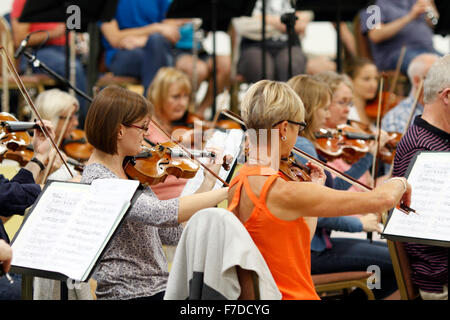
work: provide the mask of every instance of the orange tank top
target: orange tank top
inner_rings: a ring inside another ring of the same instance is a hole
[[[229,187],[236,186],[232,200],[227,210],[233,211],[240,203],[241,190],[243,185],[248,196],[254,205],[254,209],[244,225],[264,258],[281,293],[284,300],[320,300],[315,290],[311,275],[310,240],[310,229],[302,217],[291,221],[282,220],[271,213],[266,206],[266,199],[268,191],[275,180],[282,175],[268,167],[252,167],[244,165],[237,176],[232,180]],[[259,198],[252,192],[247,176],[268,176],[261,191]]]

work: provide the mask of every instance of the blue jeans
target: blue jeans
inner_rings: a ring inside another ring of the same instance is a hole
[[[386,297],[397,290],[397,284],[388,248],[385,243],[378,241],[369,242],[369,240],[361,239],[339,238],[331,238],[332,248],[319,252],[311,251],[311,274],[318,274],[351,271],[366,271],[369,266],[374,265],[379,267],[381,272],[380,280],[381,288],[372,290],[376,299],[381,299]]]
[[[46,46],[36,51],[36,58],[46,65],[60,76],[66,77],[66,65],[65,46]],[[87,81],[85,72],[82,65],[77,58],[75,73],[76,73],[75,86],[84,93],[87,93]],[[80,95],[76,95],[80,105],[79,116],[79,128],[84,128],[84,122],[89,106],[89,102]],[[24,56],[21,61],[21,69],[24,70],[28,61]],[[38,68],[33,68],[33,73],[42,73],[47,74],[45,71]]]
[[[438,54],[436,55],[442,56],[442,54],[435,50],[431,50],[423,48],[410,48],[406,47],[405,54],[400,68],[400,72],[406,75],[407,75],[407,70],[410,63],[415,57],[422,54],[427,53]],[[399,51],[394,54],[390,55],[388,59],[387,66],[387,70],[395,70],[399,58],[400,52],[401,51]]]
[[[22,279],[21,275],[17,274],[9,273],[14,282],[13,284],[10,284],[6,277],[4,276],[0,278],[0,300],[21,300],[22,298],[21,293]]]
[[[113,74],[120,76],[128,76],[135,77],[140,79],[144,88],[144,95],[146,96],[147,89],[160,67],[169,66],[173,66],[174,60],[172,49],[172,45],[162,34],[157,33],[149,36],[145,46],[141,48],[137,48],[130,50],[122,49],[116,52],[109,67]]]

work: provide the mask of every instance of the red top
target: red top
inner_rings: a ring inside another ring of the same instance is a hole
[[[39,23],[32,22],[30,25],[29,32],[40,30],[51,30],[55,29],[58,25],[62,25],[65,23],[59,22]],[[14,0],[12,7],[11,15],[11,19],[19,18],[23,10],[26,0]],[[65,46],[65,34],[61,35],[61,36],[48,40],[46,44],[48,45]]]
[[[227,209],[232,212],[239,204],[242,186],[250,199],[254,203],[254,208],[250,216],[244,225],[264,258],[281,293],[283,299],[296,300],[320,300],[315,290],[311,275],[310,240],[310,229],[302,217],[292,221],[282,220],[271,213],[265,203],[268,191],[275,180],[281,175],[270,167],[252,167],[244,165],[237,176],[233,179],[229,187],[237,185],[231,203]],[[248,180],[248,176],[257,176],[268,176],[258,199],[251,189]]]

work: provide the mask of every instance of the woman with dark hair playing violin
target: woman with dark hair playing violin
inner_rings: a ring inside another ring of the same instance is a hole
[[[226,198],[228,188],[223,188],[168,200],[159,200],[150,188],[144,186],[107,251],[100,262],[99,267],[94,276],[98,284],[96,292],[98,299],[163,299],[168,275],[168,266],[163,250],[162,244],[176,245],[182,231],[181,222],[187,221],[194,213],[201,209],[214,206]],[[153,139],[148,129],[154,112],[152,104],[140,95],[125,89],[112,86],[104,89],[98,93],[89,109],[85,127],[87,139],[95,148],[83,172],[81,182],[90,183],[96,179],[108,178],[129,179],[124,167],[124,162],[128,156],[134,156],[140,153],[144,138]],[[200,189],[210,190],[216,182],[208,172]]]
[[[376,265],[380,267],[383,284],[380,290],[374,290],[375,298],[383,298],[395,291],[396,281],[388,249],[385,243],[377,241],[372,243],[364,239],[330,237],[332,231],[354,232],[381,232],[376,214],[370,213],[365,215],[346,217],[319,217],[315,234],[311,242],[311,274],[318,274],[349,271],[365,271],[371,265]],[[306,115],[305,121],[309,124],[297,139],[296,147],[314,157],[318,157],[315,147],[316,135],[325,124],[332,97],[332,91],[325,82],[319,81],[308,75],[296,75],[287,82],[303,101]],[[326,172],[327,176],[325,186],[334,188],[334,182],[330,173]],[[357,291],[351,296],[357,296]],[[303,161],[303,158],[298,160]]]
[[[315,229],[313,218],[305,217],[335,217],[343,214],[350,215],[384,211],[402,202],[407,206],[410,202],[411,188],[405,179],[393,179],[368,192],[361,193],[335,190],[324,186],[325,174],[318,166],[310,164],[312,180],[316,183],[289,181],[283,179],[279,172],[281,159],[288,156],[293,148],[299,132],[305,127],[305,111],[301,99],[287,84],[266,80],[262,80],[251,86],[244,97],[241,107],[241,114],[249,133],[249,158],[237,176],[232,181],[229,187],[229,209],[242,221],[264,258],[284,299],[319,299],[311,277],[310,262],[310,242]]]

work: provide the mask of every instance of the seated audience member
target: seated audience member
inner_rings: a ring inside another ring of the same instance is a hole
[[[66,59],[65,46],[66,40],[65,33],[66,27],[64,23],[35,23],[19,22],[19,18],[23,10],[26,0],[14,0],[11,13],[11,24],[15,47],[19,46],[22,40],[26,38],[30,33],[40,30],[44,30],[48,32],[49,39],[41,46],[42,42],[46,39],[48,33],[42,32],[34,33],[28,41],[28,46],[39,48],[35,52],[36,58],[46,65],[62,77],[66,77]],[[84,93],[87,93],[87,81],[85,71],[79,59],[75,60],[75,86]],[[89,105],[89,101],[77,94],[80,106],[79,127],[83,128],[85,119]],[[26,57],[21,57],[21,64],[22,72],[26,67],[28,60]],[[45,73],[45,71],[33,66],[33,72],[40,73]]]
[[[393,176],[404,176],[411,160],[418,151],[439,151],[450,152],[450,76],[450,56],[448,54],[435,62],[428,71],[424,84],[424,109],[422,115],[416,116],[413,123],[401,140],[397,148],[394,163]],[[418,287],[421,298],[425,300],[448,300],[448,270],[449,248],[407,242],[404,246],[410,261],[412,283]]]
[[[360,20],[362,33],[368,36],[371,51],[378,69],[382,71],[395,69],[399,58],[402,46],[406,46],[405,55],[400,69],[403,74],[407,74],[407,69],[413,58],[422,53],[438,53],[433,46],[433,31],[430,20],[427,15],[427,11],[432,11],[437,18],[439,16],[433,0],[398,0],[394,1],[384,0],[375,1],[376,11],[366,10],[362,11]]]
[[[194,22],[188,22],[180,27],[180,32],[181,38],[175,45],[175,67],[180,70],[184,71],[193,82],[195,72],[196,80],[195,84],[197,89],[200,84],[204,81],[208,81],[208,89],[203,99],[194,112],[202,116],[207,108],[211,106],[213,102],[214,87],[213,86],[213,63],[212,56],[206,52],[201,42],[202,39],[198,39],[198,56],[194,65],[193,45],[194,27]],[[216,51],[216,94],[220,94],[226,88],[230,86],[231,60],[231,54],[221,54]],[[218,43],[217,41],[216,45],[228,45],[225,43]]]
[[[102,42],[106,52],[105,61],[106,65],[115,75],[136,77],[140,79],[144,88],[144,94],[160,67],[173,65],[173,46],[180,38],[179,28],[185,21],[181,19],[165,21],[166,12],[170,4],[169,0],[150,1],[146,0],[119,0],[115,16],[111,21],[102,23],[100,28],[103,35]]]
[[[271,30],[266,38],[266,79],[285,81],[289,80],[288,65],[289,60],[288,41],[288,37],[286,33],[286,25],[282,22],[281,17],[283,14],[293,10],[290,1],[286,0],[271,0],[266,2],[266,20],[267,28]],[[240,56],[237,67],[239,74],[243,75],[246,81],[252,83],[262,79],[262,56],[261,31],[255,33],[256,35],[246,33],[246,27],[251,23],[247,22],[241,26],[241,30],[237,30],[242,36],[240,47]],[[297,20],[294,27],[296,35],[292,49],[292,75],[307,73],[317,73],[323,71],[336,69],[335,63],[323,57],[315,59],[308,59],[302,49],[299,37],[304,34],[307,25],[311,20],[311,15],[306,12],[296,11]],[[261,19],[262,9],[262,1],[258,0],[256,3],[252,16],[255,20],[251,24],[259,23]]]

